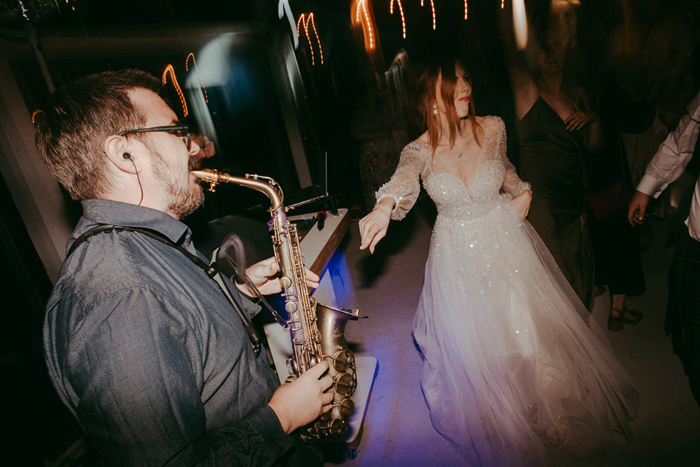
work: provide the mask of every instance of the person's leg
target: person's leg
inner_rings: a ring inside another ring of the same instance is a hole
[[[613,294],[611,302],[611,307],[608,320],[608,329],[612,331],[618,331],[622,330],[624,324],[629,324],[634,325],[640,322],[643,316],[641,312],[627,308],[625,304],[626,294]]]

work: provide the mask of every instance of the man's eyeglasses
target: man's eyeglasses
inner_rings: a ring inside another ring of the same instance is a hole
[[[130,130],[119,133],[119,136],[124,136],[129,134],[153,132],[167,132],[175,135],[183,139],[183,141],[186,145],[188,151],[192,150],[191,149],[192,137],[188,125],[173,125],[171,126],[167,126],[144,128]]]

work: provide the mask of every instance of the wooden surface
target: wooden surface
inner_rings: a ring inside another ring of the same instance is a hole
[[[336,250],[342,239],[349,229],[350,221],[350,217],[347,208],[342,208],[338,210],[338,216],[327,211],[327,216],[323,230],[318,230],[317,224],[313,226],[309,232],[305,235],[301,242],[301,248],[304,259],[305,265],[309,269],[320,276],[327,262]],[[315,213],[296,216],[289,216],[290,221],[317,217]]]

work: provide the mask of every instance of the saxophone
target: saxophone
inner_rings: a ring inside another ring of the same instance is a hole
[[[279,268],[288,326],[292,344],[293,356],[287,362],[290,376],[286,379],[289,383],[324,359],[329,359],[329,372],[333,380],[333,396],[332,409],[303,430],[305,435],[314,438],[341,438],[347,430],[349,417],[354,409],[354,403],[350,398],[357,385],[355,355],[348,349],[344,334],[345,326],[348,320],[358,318],[359,310],[345,310],[322,305],[309,295],[305,277],[305,270],[296,225],[288,221],[281,188],[272,178],[248,174],[244,177],[237,177],[211,170],[195,170],[190,172],[203,182],[209,183],[209,190],[213,192],[217,183],[232,183],[263,192],[270,200],[271,206],[268,210],[272,216],[267,228],[271,231],[275,255]]]

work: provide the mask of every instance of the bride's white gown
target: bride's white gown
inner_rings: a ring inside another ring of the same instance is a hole
[[[458,447],[471,466],[545,464],[544,442],[548,441],[581,456],[589,455],[608,439],[611,431],[619,431],[632,441],[628,421],[635,417],[639,398],[623,367],[588,327],[589,314],[575,294],[533,228],[509,205],[509,200],[530,186],[522,182],[505,156],[506,140],[504,123],[497,117],[488,117],[483,124],[485,135],[477,171],[468,186],[453,174],[429,146],[415,140],[404,148],[396,173],[379,191],[376,197],[393,196],[398,202],[391,218],[402,219],[416,201],[420,188],[419,176],[438,209],[425,274],[423,290],[413,328],[414,336],[424,356],[421,384],[435,429]]]

